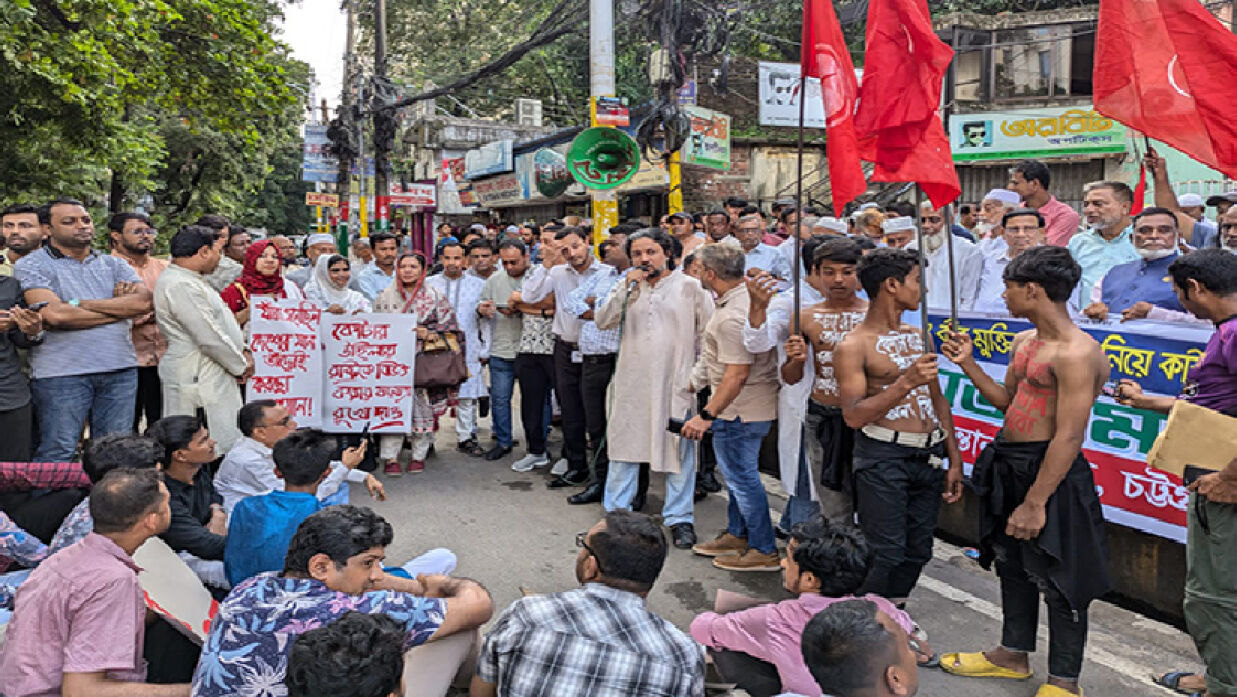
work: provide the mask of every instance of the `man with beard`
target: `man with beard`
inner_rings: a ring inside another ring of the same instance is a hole
[[[1150,206],[1134,217],[1132,241],[1139,260],[1115,266],[1091,290],[1091,302],[1082,312],[1092,320],[1104,320],[1111,313],[1120,313],[1123,321],[1144,318],[1173,321],[1189,319],[1189,315],[1181,304],[1175,291],[1168,268],[1179,256],[1177,217],[1168,209]]]
[[[158,363],[167,349],[167,342],[160,333],[153,312],[133,320],[132,338],[138,361],[138,380],[136,408],[134,418],[134,430],[139,431],[143,416],[149,426],[162,417],[161,385],[158,374]],[[158,278],[168,266],[168,261],[151,257],[157,234],[147,215],[137,212],[122,212],[112,216],[109,222],[109,239],[113,256],[123,259],[134,269],[146,287],[153,293]]]
[[[43,244],[46,234],[39,222],[38,209],[31,204],[14,204],[0,211],[0,233],[7,248],[0,255],[0,275],[12,276],[14,265],[22,258],[36,250]]]
[[[1018,194],[1007,189],[993,189],[986,194],[980,203],[979,220],[973,229],[979,249],[986,255],[999,254],[1005,252],[1006,244],[1003,235],[1002,221],[1006,213],[1019,207],[1020,201]]]
[[[437,289],[448,301],[454,310],[461,331],[465,336],[464,348],[469,377],[459,388],[456,410],[456,429],[459,451],[475,457],[481,457],[486,453],[477,442],[478,399],[489,396],[481,366],[481,360],[490,342],[493,321],[477,314],[486,280],[464,272],[466,264],[464,250],[459,243],[447,243],[442,249],[440,260],[443,266],[442,273],[430,276],[424,281],[427,286]],[[484,240],[472,244],[489,245]]]
[[[1088,228],[1071,238],[1067,248],[1082,269],[1082,277],[1075,302],[1079,307],[1085,307],[1089,302],[1091,289],[1115,266],[1135,261],[1140,258],[1131,240],[1132,231],[1130,213],[1133,201],[1132,190],[1124,183],[1112,181],[1099,181],[1087,184],[1084,188],[1083,211]]]
[[[952,288],[960,309],[971,309],[977,295],[984,262],[983,254],[974,243],[957,236],[953,241],[953,281],[950,277],[949,248],[942,209],[935,208],[928,201],[921,204],[919,223],[923,234],[927,264],[927,288],[923,290],[929,308],[950,309],[951,305],[950,293]],[[911,240],[906,248],[918,249],[918,240]]]
[[[285,273],[285,278],[292,281],[299,287],[303,289],[311,277],[318,258],[324,254],[329,255],[339,253],[334,239],[331,235],[323,233],[308,235],[305,241],[305,252],[308,262],[306,266],[295,268]],[[284,255],[284,248],[279,246],[281,255]],[[278,246],[279,237],[273,238]],[[295,250],[293,246],[293,261],[295,261]],[[288,263],[285,255],[285,265]]]

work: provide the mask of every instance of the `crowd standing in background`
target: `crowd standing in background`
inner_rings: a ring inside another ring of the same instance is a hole
[[[446,694],[452,683],[483,695],[704,695],[706,666],[753,695],[914,695],[923,664],[963,677],[1029,678],[1041,595],[1048,607],[1048,675],[1038,697],[1078,695],[1089,603],[1110,589],[1102,512],[1082,446],[1090,411],[1109,378],[1109,360],[1084,328],[1090,322],[1146,319],[1217,328],[1179,398],[1237,416],[1237,196],[1173,195],[1163,160],[1148,153],[1156,203],[1135,214],[1131,188],[1109,180],[1086,185],[1081,215],[1053,195],[1051,169],[1025,160],[981,200],[938,208],[902,200],[865,202],[844,219],[781,199],[768,210],[739,199],[599,231],[578,220],[439,226],[433,248],[414,251],[400,235],[264,237],[210,214],[161,238],[146,213],[112,215],[102,254],[88,206],[68,197],[37,206],[14,201],[0,212],[0,469],[13,487],[0,498],[0,693],[8,695]],[[385,479],[423,472],[434,460],[441,420],[450,417],[457,451],[520,473],[546,468],[570,505],[600,504],[597,524],[576,536],[576,588],[496,607],[481,582],[453,576],[456,555],[427,539],[417,542],[429,551],[402,566],[383,559],[396,531],[379,515],[349,503],[351,482],[382,501]],[[255,366],[247,335],[258,299],[306,302],[329,314],[415,313],[417,360],[457,353],[464,368],[454,381],[414,385],[408,433],[330,435],[299,427],[284,403],[244,396]],[[970,480],[982,506],[980,562],[994,565],[1001,582],[1002,639],[995,650],[936,654],[907,608],[931,551],[939,511],[962,498],[962,459],[934,353],[916,323],[922,305],[1024,320],[1002,385],[977,366],[970,335],[944,331],[940,350],[1005,419],[1000,435],[980,453]],[[1160,680],[1213,696],[1237,694],[1237,617],[1234,612],[1236,464],[1192,484],[1185,617],[1207,667],[1205,675],[1169,674]],[[671,553],[734,572],[779,573],[790,599],[750,598],[675,628],[645,603]],[[134,555],[152,537],[176,554],[220,604],[201,647],[147,616]],[[728,501],[726,530],[701,540],[695,528],[695,505],[723,487]],[[774,522],[759,467],[765,438],[776,440],[774,469],[790,500]],[[1121,404],[1167,413],[1174,402],[1123,380],[1112,393]],[[651,472],[665,475],[660,519],[642,514]],[[559,423],[562,451],[551,454],[546,438]]]

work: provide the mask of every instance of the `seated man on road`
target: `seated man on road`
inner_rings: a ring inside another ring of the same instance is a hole
[[[157,469],[164,453],[158,444],[150,437],[133,434],[111,434],[88,442],[83,450],[81,466],[92,486],[98,484],[108,472],[118,468]],[[93,521],[90,514],[90,496],[86,496],[64,519],[49,545],[50,553],[54,553],[79,541],[93,531]]]
[[[220,697],[241,694],[271,694],[270,689],[283,683],[293,642],[303,632],[331,624],[350,611],[390,616],[401,624],[404,650],[435,642],[408,655],[406,669],[419,678],[410,695],[429,694],[442,695],[464,663],[476,640],[475,630],[491,618],[493,606],[488,592],[477,582],[433,573],[411,580],[386,573],[381,565],[394,534],[389,523],[368,508],[343,505],[330,507],[307,517],[290,542],[282,573],[262,573],[232,589],[213,620],[193,681],[193,697]]]
[[[729,682],[734,682],[753,697],[768,697],[785,692],[820,697],[821,693],[803,661],[799,648],[803,629],[817,613],[835,603],[853,598],[866,579],[872,554],[860,531],[846,526],[830,526],[823,519],[817,518],[792,528],[786,554],[782,559],[783,587],[798,597],[777,603],[769,603],[723,615],[712,612],[701,613],[690,625],[693,639],[707,647],[719,672]],[[908,634],[918,631],[910,617],[887,599],[868,594],[865,599],[872,602]]]
[[[405,691],[402,676],[405,662],[401,648],[404,632],[399,622],[384,615],[374,615],[358,612],[350,612],[329,625],[306,632],[294,641],[290,654],[285,682],[288,697],[404,697]]]
[[[0,692],[11,697],[58,694],[67,697],[93,697],[107,695],[132,695],[138,697],[183,697],[189,694],[189,686],[145,684],[147,665],[143,658],[146,607],[132,555],[146,540],[166,530],[171,518],[168,489],[155,470],[118,469],[109,473],[93,488],[90,505],[95,530],[77,543],[45,560],[22,586],[4,646],[0,650]]]
[[[224,458],[214,478],[215,489],[222,497],[223,508],[230,519],[238,502],[246,497],[257,496],[283,489],[284,482],[276,476],[272,452],[274,445],[297,428],[297,424],[284,407],[269,399],[248,402],[237,412],[237,426],[243,436]],[[349,491],[344,481],[364,483],[371,496],[382,501],[386,494],[381,483],[373,476],[356,468],[363,461],[365,453],[365,439],[361,445],[344,451],[340,461],[330,463],[330,471],[315,493],[325,505],[349,503]]]
[[[197,417],[180,415],[162,418],[148,429],[147,435],[154,439],[163,450],[161,464],[171,498],[172,521],[167,530],[160,535],[163,539],[207,585],[222,589],[229,588],[222,563],[227,531],[221,496],[214,489],[209,469],[204,466],[215,459],[215,442]]]
[[[241,498],[232,512],[224,558],[225,571],[230,584],[235,585],[262,572],[277,571],[282,568],[289,544],[304,519],[329,505],[315,495],[332,469],[331,457],[332,445],[321,431],[304,429],[292,433],[274,445],[272,472],[285,485],[263,495]],[[455,569],[456,558],[450,551],[440,549],[428,553],[404,566],[409,578],[415,578],[420,573],[449,573]]]
[[[642,697],[702,697],[704,693],[704,655],[692,639],[646,607],[646,598],[663,567],[668,547],[660,526],[647,515],[620,510],[610,512],[588,532],[577,535],[576,576],[582,587],[564,592],[524,597],[513,602],[495,622],[484,644],[471,690],[472,697],[536,697],[552,695],[638,695]]]
[[[820,689],[834,697],[911,697],[919,691],[916,659],[909,649],[905,631],[897,622],[869,600],[855,599],[834,604],[817,614],[806,626],[802,635],[801,651],[804,662]]]
[[[1111,314],[1120,313],[1123,321],[1145,318],[1168,321],[1192,321],[1192,317],[1181,304],[1177,296],[1168,267],[1180,256],[1177,218],[1166,208],[1148,207],[1134,217],[1132,225],[1132,242],[1140,260],[1113,266],[1091,290],[1090,304],[1082,311],[1089,319],[1104,320]]]

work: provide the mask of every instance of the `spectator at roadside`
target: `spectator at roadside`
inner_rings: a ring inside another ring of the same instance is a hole
[[[1088,228],[1074,236],[1066,247],[1082,269],[1082,279],[1074,302],[1079,307],[1087,307],[1091,290],[1114,266],[1136,261],[1140,258],[1131,240],[1132,230],[1130,212],[1133,201],[1133,193],[1125,183],[1111,181],[1091,182],[1084,186],[1083,212]]]
[[[1021,160],[1010,169],[1010,178],[1006,188],[1017,193],[1022,199],[1025,206],[1039,211],[1044,218],[1045,243],[1057,246],[1066,246],[1079,229],[1080,215],[1050,193],[1051,175],[1049,168],[1042,162],[1037,160]]]
[[[913,697],[918,691],[918,678],[916,660],[909,648],[904,629],[872,601],[857,599],[833,604],[815,616],[804,629],[801,648],[804,661],[820,689],[834,697]]]
[[[1123,321],[1144,318],[1174,321],[1187,321],[1191,318],[1178,299],[1168,269],[1179,256],[1177,217],[1169,210],[1157,207],[1148,207],[1132,220],[1132,242],[1139,260],[1114,266],[1091,289],[1090,302],[1082,312],[1093,320],[1105,320],[1110,313],[1121,313]]]
[[[328,256],[337,255],[338,251],[334,239],[331,235],[323,233],[309,235],[305,240],[305,256],[309,264],[290,270],[284,275],[285,279],[295,284],[303,290],[312,277],[318,259],[324,255]]]
[[[371,303],[358,291],[349,288],[351,277],[351,264],[346,257],[336,254],[322,254],[318,259],[312,270],[312,275],[304,288],[306,299],[315,304],[324,311],[335,314],[353,314],[372,311]]]
[[[43,322],[39,312],[28,309],[22,299],[21,283],[16,278],[0,275],[0,433],[5,434],[0,440],[0,462],[26,462],[32,460],[35,410],[33,406],[29,381],[23,368],[18,349],[28,349],[41,343],[46,335]]]
[[[222,506],[222,498],[214,489],[210,472],[205,465],[215,459],[215,442],[197,417],[187,416],[169,416],[155,423],[146,433],[163,449],[161,465],[171,498],[171,524],[160,536],[207,585],[222,589],[228,588],[222,562],[227,533],[226,516]]]
[[[349,287],[360,292],[372,303],[376,300],[379,294],[390,286],[394,277],[396,260],[399,255],[398,242],[394,236],[386,233],[378,233],[369,237],[373,258],[372,263],[354,273]]]
[[[237,279],[241,274],[244,253],[251,242],[251,238],[242,226],[232,223],[224,216],[213,214],[201,215],[194,225],[210,228],[222,237],[222,241],[220,251],[223,255],[216,267],[207,273],[207,282],[217,293],[222,291]]]
[[[744,254],[745,270],[758,269],[774,276],[783,281],[787,281],[791,275],[790,265],[776,247],[771,246],[761,241],[764,234],[763,219],[757,214],[746,214],[739,219],[735,229],[735,236],[740,243]]]
[[[927,264],[927,286],[924,290],[924,296],[929,308],[950,309],[952,300],[951,290],[956,298],[959,309],[968,310],[972,307],[978,294],[984,262],[984,255],[974,243],[960,236],[952,241],[953,265],[950,264],[950,245],[945,232],[943,210],[934,208],[930,202],[923,202],[921,206],[919,224],[923,234]],[[918,249],[918,239],[909,241],[907,248]]]
[[[974,229],[977,245],[986,256],[1003,254],[1007,247],[1002,224],[1005,214],[1020,207],[1020,198],[1018,194],[1006,189],[993,189],[986,194],[980,205],[980,219]]]
[[[522,333],[523,319],[519,310],[510,306],[508,300],[512,293],[519,290],[529,265],[527,248],[521,240],[508,237],[500,241],[498,254],[503,268],[486,279],[477,309],[479,315],[493,320],[489,355],[490,389],[492,404],[492,430],[496,444],[484,454],[487,461],[498,460],[511,452],[514,444],[511,404],[515,382],[515,361]]]
[[[289,655],[285,681],[288,697],[404,697],[406,684],[403,678],[405,663],[402,648],[404,632],[399,622],[385,615],[375,615],[358,612],[349,612],[327,626],[305,632],[296,639]],[[414,681],[422,676],[413,676]]]
[[[298,267],[298,250],[295,242],[285,235],[275,235],[269,238],[278,248],[281,258],[282,265],[285,267]]]
[[[14,265],[22,258],[37,250],[42,246],[47,234],[40,222],[37,207],[30,204],[13,204],[0,211],[0,240],[5,248],[0,253],[0,276],[13,276]]]
[[[143,418],[148,426],[162,417],[162,390],[158,372],[158,364],[167,350],[167,342],[160,332],[153,312],[133,319],[132,340],[137,357],[137,393],[133,426],[134,431],[138,431]],[[158,277],[168,268],[169,261],[151,256],[158,234],[147,215],[137,212],[125,212],[112,215],[108,225],[111,254],[128,262],[153,296]]]
[[[1044,244],[1044,217],[1037,211],[1030,208],[1018,208],[1006,212],[1001,220],[1003,245],[990,247],[992,251],[985,256],[980,280],[973,307],[974,311],[1005,314],[1007,310],[1003,296],[1005,286],[1003,271],[1013,259],[1028,249]]]
[[[374,257],[370,237],[362,237],[358,234],[352,236],[349,242],[349,252],[355,263],[352,270],[354,275],[359,274],[370,266],[373,262]]]
[[[304,295],[299,286],[283,276],[283,268],[278,248],[269,240],[262,240],[249,246],[245,254],[242,272],[238,279],[221,291],[220,296],[232,311],[237,322],[245,329],[250,321],[254,302],[259,298],[269,298],[273,300],[304,300]]]

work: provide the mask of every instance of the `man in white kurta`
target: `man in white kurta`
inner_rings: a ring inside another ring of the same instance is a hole
[[[927,277],[926,299],[929,309],[949,310],[951,306],[951,287],[961,310],[970,310],[975,303],[983,274],[984,256],[979,247],[970,241],[953,236],[953,280],[950,279],[949,246],[949,232],[946,228],[942,211],[925,202],[920,217],[920,225],[923,232],[928,263],[926,271]],[[907,248],[917,249],[917,240],[912,240]]]
[[[666,430],[670,419],[686,419],[694,409],[696,399],[691,387],[691,371],[696,358],[697,341],[714,309],[711,297],[695,278],[665,268],[671,242],[666,234],[640,232],[630,238],[627,246],[634,266],[597,306],[594,319],[600,330],[622,327],[607,433],[610,463],[603,502],[607,512],[629,507],[637,491],[639,464],[647,461],[653,471],[667,473],[663,520],[671,529],[675,547],[688,548],[695,542],[693,508],[695,481],[695,444]],[[646,278],[648,268],[660,271],[654,278]]]
[[[484,452],[477,442],[478,399],[489,394],[482,371],[482,359],[488,359],[488,349],[492,327],[492,320],[478,316],[477,309],[486,282],[480,277],[464,273],[463,249],[458,245],[446,245],[442,251],[443,272],[426,278],[426,284],[440,291],[454,309],[459,326],[465,337],[465,356],[469,377],[460,385],[456,410],[456,429],[460,450],[474,456],[483,456]]]
[[[217,243],[210,243],[209,228],[189,226],[175,235],[171,244],[174,256],[170,265],[157,281],[154,292],[155,317],[161,332],[168,342],[168,350],[159,365],[164,415],[195,415],[200,408],[205,412],[207,424],[221,454],[225,453],[242,437],[235,418],[243,403],[237,379],[250,375],[253,366],[241,330],[233,314],[205,278],[217,265],[220,254]],[[205,246],[188,251],[204,241]]]

